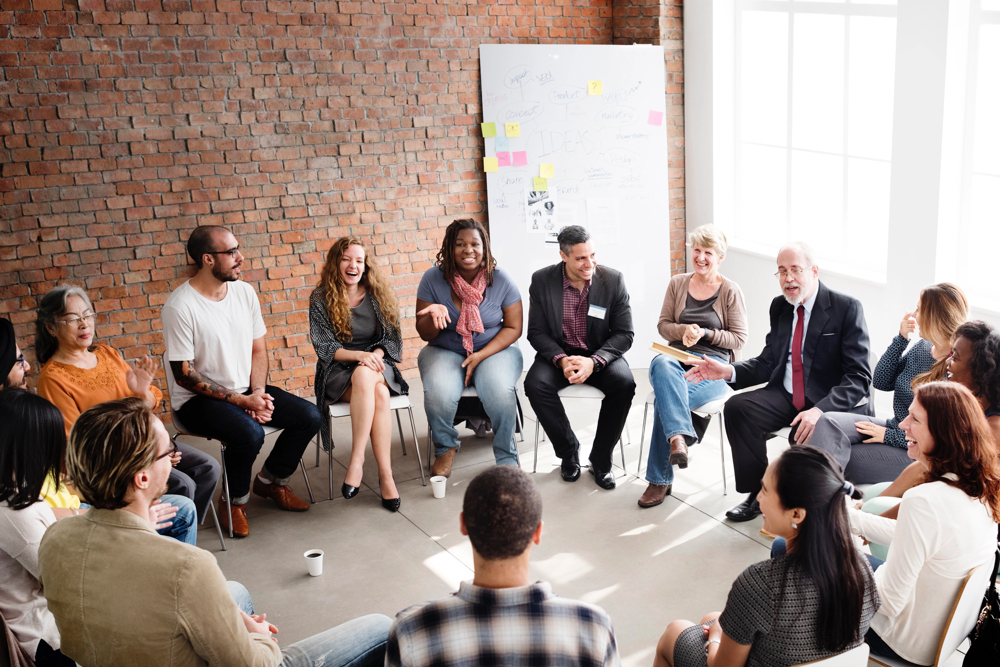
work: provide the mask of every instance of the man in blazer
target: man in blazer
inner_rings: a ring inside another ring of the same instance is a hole
[[[597,265],[593,244],[588,232],[581,226],[568,226],[558,236],[561,262],[534,272],[529,290],[530,298],[528,341],[538,354],[525,379],[525,392],[539,421],[549,436],[558,457],[562,460],[561,471],[564,481],[573,482],[580,477],[579,443],[569,423],[557,392],[571,384],[589,384],[604,392],[596,434],[590,456],[590,469],[598,485],[605,489],[615,489],[615,478],[611,470],[612,451],[621,434],[636,387],[631,371],[622,356],[632,346],[633,332],[629,298],[621,272]]]
[[[692,382],[707,379],[726,379],[736,390],[766,383],[763,388],[732,396],[725,405],[726,430],[733,454],[737,491],[751,495],[726,515],[733,521],[747,521],[761,514],[756,498],[768,462],[766,448],[767,434],[786,426],[793,427],[788,441],[793,445],[808,443],[818,418],[826,411],[850,412],[873,415],[868,393],[872,379],[869,358],[869,339],[862,307],[858,300],[831,290],[821,283],[811,249],[803,243],[792,243],[781,249],[777,258],[779,282],[784,295],[773,300],[770,309],[770,328],[763,351],[757,357],[729,365],[708,358],[694,363],[686,375]]]

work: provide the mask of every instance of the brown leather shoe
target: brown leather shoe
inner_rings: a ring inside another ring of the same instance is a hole
[[[672,485],[658,485],[650,483],[638,501],[638,505],[643,508],[648,508],[656,506],[663,503],[666,496],[671,494]]]
[[[456,452],[456,448],[450,448],[443,454],[436,458],[432,466],[432,474],[435,476],[439,476],[450,477],[452,465]]]
[[[262,497],[271,499],[282,509],[288,511],[302,512],[308,510],[310,506],[309,503],[304,501],[296,496],[289,486],[272,483],[265,483],[258,474],[254,479],[252,489],[255,494]]]
[[[671,465],[676,465],[683,470],[688,467],[688,450],[684,435],[677,434],[670,438],[670,452],[669,461]]]
[[[220,521],[224,530],[228,531],[231,524],[233,536],[237,538],[243,538],[249,536],[249,528],[245,510],[245,505],[232,505],[232,512],[229,511],[224,498],[219,498],[218,512]]]

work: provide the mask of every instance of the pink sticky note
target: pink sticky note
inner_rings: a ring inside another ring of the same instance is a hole
[[[513,154],[513,166],[527,166],[527,158],[526,151],[514,151]]]
[[[648,124],[658,126],[662,126],[663,112],[655,111],[650,110],[648,117]]]
[[[498,167],[507,167],[511,166],[510,153],[508,152],[497,152],[496,157],[498,160]]]

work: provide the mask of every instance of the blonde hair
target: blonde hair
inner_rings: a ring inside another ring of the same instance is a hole
[[[727,237],[719,228],[712,224],[705,224],[694,229],[688,236],[688,241],[691,246],[697,245],[706,248],[711,248],[715,249],[721,258],[725,256],[728,248]]]
[[[325,303],[328,315],[334,330],[343,341],[350,341],[352,337],[352,327],[349,301],[347,295],[347,286],[339,270],[339,264],[346,250],[352,245],[360,246],[365,253],[364,270],[360,282],[375,302],[388,324],[398,331],[399,327],[398,304],[394,291],[373,260],[372,255],[358,238],[350,236],[338,239],[330,249],[321,274],[320,285],[324,290]]]
[[[155,460],[157,451],[152,411],[142,398],[130,397],[95,405],[81,414],[72,427],[66,454],[66,466],[68,477],[80,492],[81,498],[94,507],[106,509],[119,509],[127,505],[126,496],[135,475],[151,466]]]
[[[966,296],[960,287],[951,283],[941,283],[924,288],[921,292],[918,301],[921,336],[936,346],[949,346],[957,328],[969,319],[969,304]],[[926,383],[945,380],[947,371],[947,355],[934,363],[931,369],[913,378],[910,385],[915,388]]]

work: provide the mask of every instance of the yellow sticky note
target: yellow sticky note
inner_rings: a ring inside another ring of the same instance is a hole
[[[506,137],[520,137],[520,127],[518,122],[514,122],[512,123],[505,123],[505,131]]]
[[[535,177],[533,180],[533,191],[547,191],[547,178]]]
[[[589,80],[588,83],[588,95],[602,95],[602,80]]]
[[[542,163],[540,166],[540,177],[545,178],[550,178],[554,177],[554,165]]]
[[[484,160],[484,172],[498,172],[498,158],[494,157],[485,157]]]
[[[495,137],[497,133],[496,132],[496,124],[492,122],[488,123],[483,122],[485,123],[481,123],[482,133],[482,137]]]

